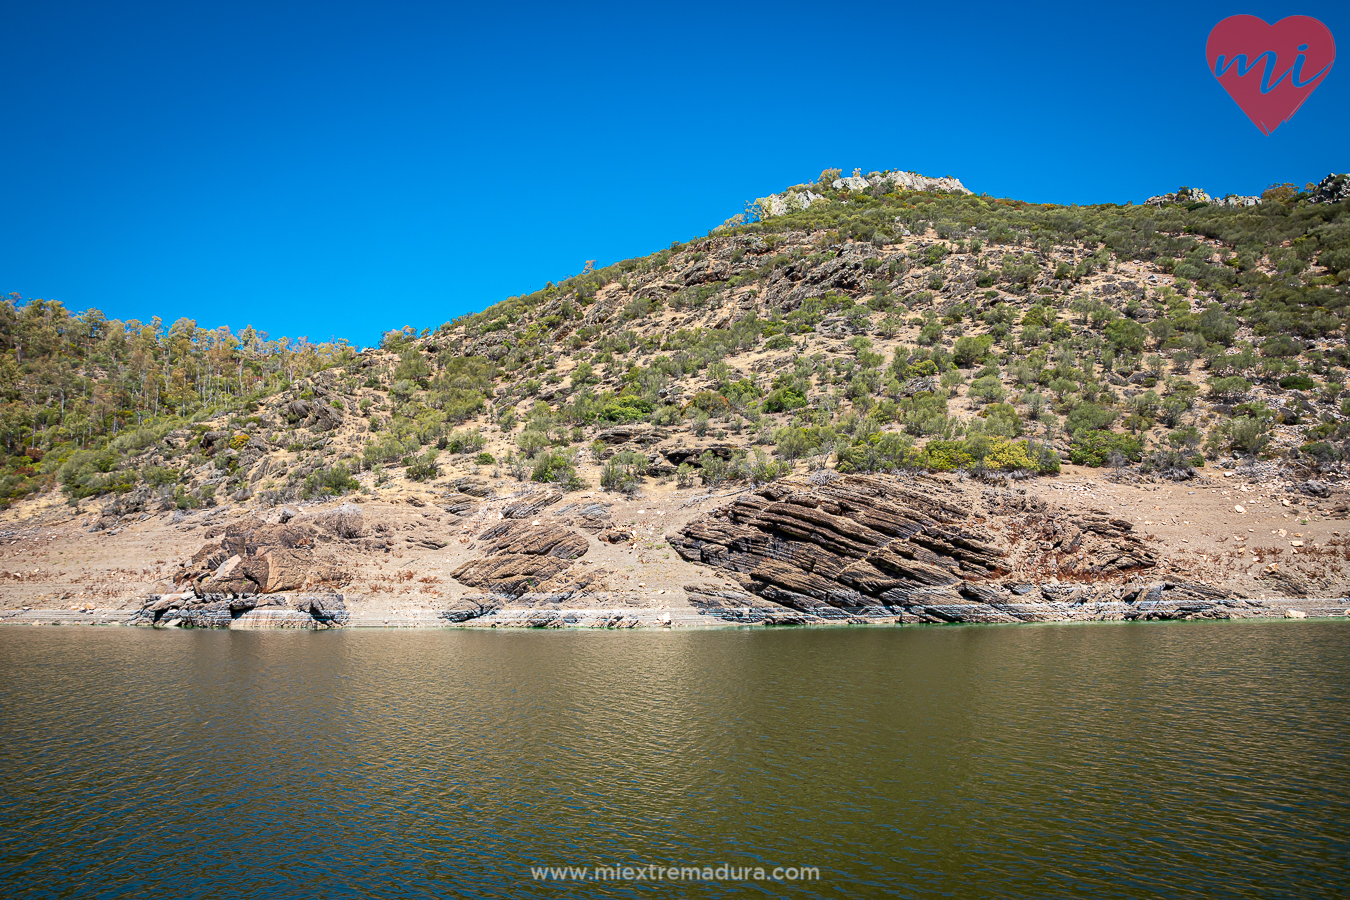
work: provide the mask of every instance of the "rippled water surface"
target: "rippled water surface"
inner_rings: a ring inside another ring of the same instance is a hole
[[[263,633],[0,627],[0,895],[54,897],[759,896],[1146,897],[1347,897],[1350,884],[1350,625],[1328,622],[613,633],[381,632]],[[721,866],[819,867],[819,881],[567,884],[532,881],[531,866]]]

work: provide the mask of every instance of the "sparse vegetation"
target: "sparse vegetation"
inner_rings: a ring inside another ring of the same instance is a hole
[[[268,496],[322,497],[354,490],[355,472],[370,471],[376,487],[390,480],[426,481],[473,464],[537,482],[633,491],[654,461],[628,447],[579,467],[577,450],[607,428],[653,429],[661,448],[693,442],[674,473],[677,485],[772,481],[798,465],[852,472],[922,470],[1053,474],[1061,464],[1138,466],[1142,474],[1176,477],[1223,455],[1260,456],[1335,468],[1350,456],[1346,329],[1350,311],[1350,202],[1320,202],[1316,191],[1273,190],[1260,205],[1053,206],[975,195],[899,191],[880,180],[865,192],[834,188],[830,177],[810,187],[825,199],[770,217],[741,216],[711,236],[560,281],[432,329],[390,331],[376,350],[271,338],[260,332],[108,320],[95,310],[73,315],[56,302],[10,296],[0,307],[0,504],[53,487],[73,501],[111,495],[143,508],[193,508],[240,495],[269,478],[285,483]]]

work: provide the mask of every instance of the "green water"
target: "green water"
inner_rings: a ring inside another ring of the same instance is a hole
[[[1338,622],[1223,623],[616,633],[430,631],[301,633],[9,627],[0,633],[0,895],[54,897],[503,897],[550,896],[1345,897],[1350,891],[1350,627]],[[534,880],[532,866],[720,867],[819,869],[818,880],[776,881],[614,881],[582,883]]]

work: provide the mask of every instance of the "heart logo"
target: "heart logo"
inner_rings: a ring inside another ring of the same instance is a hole
[[[1268,135],[1290,119],[1326,76],[1335,59],[1335,43],[1330,31],[1317,19],[1305,16],[1287,17],[1271,25],[1254,15],[1235,15],[1220,21],[1210,32],[1205,49],[1209,69],[1261,132]]]

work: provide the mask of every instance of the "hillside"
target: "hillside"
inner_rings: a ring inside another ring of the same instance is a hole
[[[221,512],[274,520],[283,505],[347,499],[439,510],[455,522],[539,483],[557,491],[577,526],[593,508],[591,537],[633,550],[633,531],[615,527],[614,508],[687,504],[714,491],[871,473],[902,479],[923,472],[954,483],[1016,484],[1038,496],[1083,479],[1141,492],[1190,483],[1218,496],[1224,474],[1235,472],[1277,505],[1325,520],[1344,514],[1338,488],[1350,443],[1345,326],[1350,310],[1350,206],[1345,175],[1226,201],[1184,188],[1141,205],[1051,206],[970,194],[956,179],[830,170],[817,181],[756,202],[704,237],[571,278],[434,328],[389,332],[378,350],[268,340],[265,334],[114,322],[44,301],[0,303],[0,431],[7,453],[0,489],[16,534],[45,515],[107,534]],[[197,566],[158,564],[130,594],[219,577]],[[321,579],[309,573],[295,585],[360,581],[336,556]],[[1338,564],[1301,574],[1310,590],[1339,589]],[[481,588],[497,576],[460,568],[451,584]],[[648,552],[670,555],[658,533]],[[14,592],[16,604],[42,592]]]

